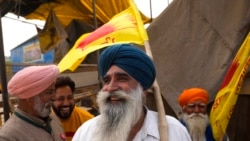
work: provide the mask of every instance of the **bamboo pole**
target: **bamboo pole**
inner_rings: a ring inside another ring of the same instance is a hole
[[[220,136],[219,141],[223,141],[224,137],[224,134]]]
[[[5,57],[4,52],[3,39],[2,32],[3,34],[2,29],[2,23],[1,18],[0,18],[0,70],[2,86],[2,95],[3,107],[4,117],[4,121],[7,121],[9,118],[9,107],[8,98],[9,100],[8,96],[7,85],[6,70]],[[0,17],[1,17],[1,13],[0,11]],[[0,7],[1,9],[1,5]]]
[[[155,99],[158,113],[158,121],[159,125],[158,125],[160,137],[160,141],[168,141],[168,129],[166,117],[164,108],[162,99],[159,85],[158,84],[157,80],[156,78],[153,84],[153,87]],[[153,58],[149,42],[147,41],[144,42],[146,52],[149,57],[153,60]]]

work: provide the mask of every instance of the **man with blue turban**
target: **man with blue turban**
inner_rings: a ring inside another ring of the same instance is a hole
[[[115,140],[124,141],[159,141],[160,137],[158,127],[158,116],[157,112],[151,111],[145,106],[146,96],[146,90],[150,88],[154,81],[156,76],[156,72],[153,61],[146,55],[144,51],[137,47],[129,44],[121,44],[110,46],[101,53],[98,66],[99,68],[99,72],[103,81],[103,86],[97,96],[97,100],[100,110],[100,115],[87,121],[80,127],[78,129],[73,138],[73,141],[85,140],[90,141],[117,141]],[[166,116],[168,124],[168,135],[169,141],[191,141],[190,137],[185,127],[176,119],[170,116]]]

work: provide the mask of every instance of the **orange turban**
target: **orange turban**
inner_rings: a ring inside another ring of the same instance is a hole
[[[16,73],[11,79],[8,84],[8,90],[9,94],[15,96],[20,99],[26,99],[34,96],[37,95],[49,87],[55,81],[59,74],[59,70],[57,66],[55,65],[47,65],[45,66],[30,66],[23,69]]]
[[[182,107],[192,102],[196,101],[200,101],[206,104],[207,104],[209,99],[209,95],[207,91],[201,88],[191,88],[189,89],[185,89],[181,94],[178,99],[179,105]]]

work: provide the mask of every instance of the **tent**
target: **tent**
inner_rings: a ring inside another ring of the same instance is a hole
[[[154,58],[157,69],[159,83],[163,96],[169,103],[177,115],[180,110],[177,100],[178,95],[185,89],[191,87],[202,87],[208,90],[210,94],[210,102],[214,99],[225,75],[234,57],[243,41],[250,30],[250,0],[243,0],[240,2],[232,0],[212,0],[208,1],[194,0],[176,0],[171,3],[150,25],[147,29],[148,34],[153,56],[158,56]]]
[[[10,0],[0,1],[1,6],[1,10],[2,16],[9,12],[13,13],[19,16],[21,16],[27,19],[31,19],[46,20],[51,10],[53,10],[58,18],[63,27],[67,27],[72,20],[80,20],[84,21],[89,24],[96,25],[98,27],[103,24],[108,22],[113,16],[129,7],[129,0],[118,1],[114,0],[97,1],[93,0],[46,0],[32,1],[22,0],[18,1]],[[149,22],[150,20],[147,16],[141,15],[145,23]]]
[[[231,0],[211,0],[207,1],[201,0],[175,0],[153,21],[147,29],[149,40],[157,70],[157,79],[159,83],[163,98],[169,105],[177,117],[179,116],[181,109],[177,101],[178,97],[183,90],[192,87],[202,87],[207,89],[210,95],[210,105],[212,105],[214,99],[222,84],[222,82],[236,54],[247,35],[250,31],[250,0],[244,0],[237,1]],[[241,87],[248,90],[239,92],[246,95],[240,95],[236,107],[229,125],[228,134],[231,140],[250,140],[250,136],[246,133],[249,129],[245,123],[249,123],[249,104],[245,104],[247,100],[249,103],[249,88],[244,85]],[[249,85],[249,74],[247,74],[243,84],[245,83]],[[238,124],[240,119],[241,119],[240,125]]]

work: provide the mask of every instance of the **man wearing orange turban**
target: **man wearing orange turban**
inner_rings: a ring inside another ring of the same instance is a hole
[[[184,90],[180,96],[179,95],[178,101],[180,105],[182,108],[187,105],[194,102],[199,101],[199,102],[204,104],[206,105],[208,104],[209,96],[208,92],[205,90],[201,88],[192,88]],[[207,111],[203,111],[204,114]]]
[[[51,105],[55,95],[55,81],[59,74],[59,71],[56,65],[46,65],[44,66],[33,66],[27,67],[21,70],[14,75],[8,83],[8,91],[10,95],[17,97],[18,101],[18,105],[13,115],[7,121],[0,130],[0,140],[3,141],[7,140],[24,141],[62,141],[67,140],[60,122],[58,118],[55,116],[50,115],[51,111]]]
[[[200,88],[192,88],[188,89],[185,89],[180,95],[178,99],[179,105],[181,106],[183,114],[181,118],[181,121],[183,125],[187,128],[191,138],[192,138],[192,141],[214,141],[212,130],[209,124],[209,119],[207,113],[207,106],[209,98],[208,92],[204,89]]]
[[[179,105],[181,106],[182,110],[182,115],[180,120],[183,125],[187,128],[191,138],[192,138],[192,141],[215,141],[213,136],[212,133],[212,129],[210,125],[208,116],[207,111],[207,106],[209,99],[209,95],[207,91],[205,89],[201,88],[191,88],[189,89],[185,89],[180,95],[178,99]],[[227,140],[226,137],[225,140]]]

